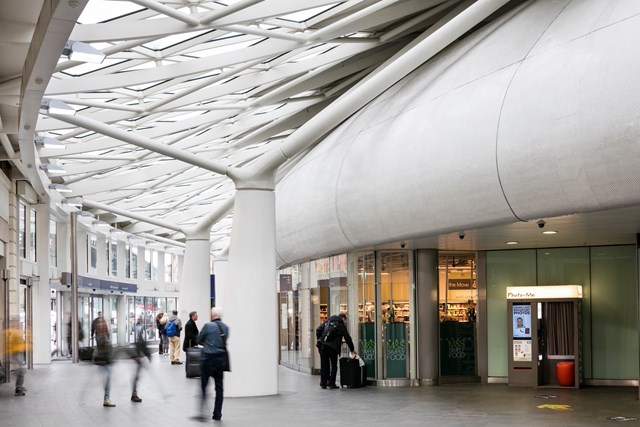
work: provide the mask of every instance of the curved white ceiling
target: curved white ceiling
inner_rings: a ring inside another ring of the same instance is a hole
[[[333,132],[287,175],[277,188],[277,245],[280,264],[424,236],[435,236],[501,224],[640,205],[640,154],[637,99],[640,86],[640,57],[632,45],[640,36],[640,5],[632,2],[554,2],[534,2],[505,16],[459,42],[384,93]],[[558,23],[578,26],[568,29]]]

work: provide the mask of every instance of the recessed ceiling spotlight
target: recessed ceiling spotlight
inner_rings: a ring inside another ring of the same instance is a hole
[[[543,231],[542,234],[557,234],[558,232],[559,231],[550,230],[546,230],[548,231]]]
[[[504,243],[507,245],[516,245],[520,243],[517,241],[508,241]]]

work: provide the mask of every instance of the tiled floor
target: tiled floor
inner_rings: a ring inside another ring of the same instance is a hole
[[[276,396],[253,398],[229,398],[225,400],[222,422],[215,422],[208,418],[206,424],[232,426],[472,426],[586,426],[618,424],[611,417],[640,418],[640,405],[637,388],[531,389],[513,388],[500,384],[485,385],[477,384],[408,388],[367,387],[360,389],[320,390],[317,377],[280,367],[280,393]],[[184,365],[170,365],[167,359],[155,354],[148,370],[143,372],[139,389],[143,403],[134,403],[129,400],[133,361],[121,361],[115,364],[112,379],[112,400],[118,405],[114,408],[103,408],[102,403],[102,388],[97,366],[87,363],[74,365],[67,361],[59,361],[47,366],[37,366],[27,374],[25,385],[29,388],[25,397],[13,396],[13,384],[0,385],[0,426],[84,426],[149,427],[168,426],[177,427],[203,424],[190,418],[196,414],[199,402],[199,379],[185,379]],[[640,421],[629,420],[626,425],[640,425]],[[209,415],[213,404],[212,397],[209,403]]]

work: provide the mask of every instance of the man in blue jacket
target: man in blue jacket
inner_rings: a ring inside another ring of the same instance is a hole
[[[213,377],[215,385],[215,400],[212,420],[221,420],[222,416],[223,392],[223,375],[224,371],[229,371],[229,361],[226,346],[226,342],[228,338],[229,330],[228,326],[221,321],[222,311],[218,308],[211,308],[211,322],[205,324],[198,336],[197,343],[203,346],[201,364],[202,371],[201,376],[202,399],[201,404],[200,419],[205,419],[202,415],[206,396],[206,389],[209,381],[209,377]]]
[[[337,389],[336,380],[338,365],[338,356],[341,349],[343,338],[352,353],[355,353],[352,339],[349,334],[345,324],[346,314],[340,313],[341,314],[332,316],[325,322],[320,325],[316,330],[316,336],[320,353],[321,367],[321,380],[320,384],[322,389]]]

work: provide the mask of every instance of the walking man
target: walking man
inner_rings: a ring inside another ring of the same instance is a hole
[[[203,345],[201,381],[202,395],[200,414],[200,419],[204,421],[204,406],[206,398],[206,389],[209,381],[209,377],[213,377],[215,385],[215,398],[214,409],[212,419],[217,421],[222,419],[223,391],[223,372],[229,370],[229,361],[226,346],[229,331],[228,326],[221,321],[222,312],[219,308],[211,308],[211,322],[205,324],[198,337],[198,344]]]

